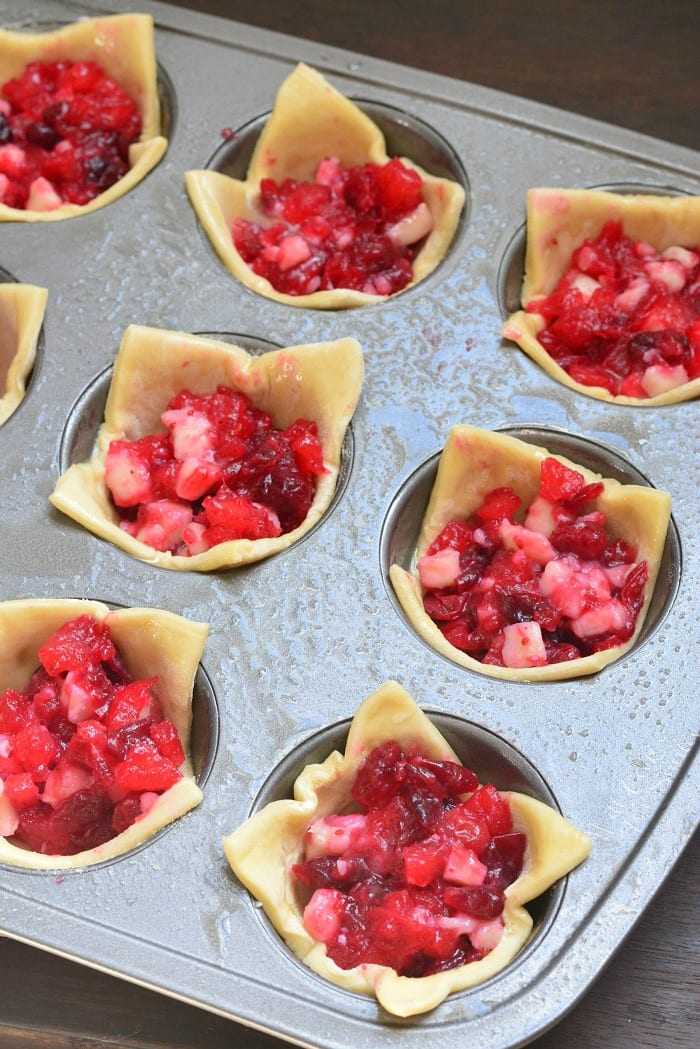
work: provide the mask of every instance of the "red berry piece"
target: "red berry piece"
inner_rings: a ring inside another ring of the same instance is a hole
[[[184,762],[186,757],[176,729],[172,722],[166,720],[151,725],[149,731],[150,738],[155,742],[160,754],[170,760],[175,767],[179,768]]]
[[[552,457],[548,457],[543,460],[541,467],[540,496],[549,502],[566,501],[577,495],[585,486],[585,481],[582,475]]]
[[[53,676],[89,664],[111,659],[115,651],[107,626],[88,615],[83,615],[59,628],[44,644],[39,650],[39,659],[47,673]]]
[[[15,733],[30,725],[36,718],[30,701],[24,694],[12,689],[7,689],[0,697],[0,732],[7,733]]]
[[[476,512],[477,517],[484,522],[513,517],[521,505],[521,500],[509,487],[495,488],[489,492]]]
[[[154,743],[149,738],[134,742],[123,762],[116,767],[115,772],[117,782],[124,791],[165,791],[181,779],[181,775],[173,763],[159,753]]]

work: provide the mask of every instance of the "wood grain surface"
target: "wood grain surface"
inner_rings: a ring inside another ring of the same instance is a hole
[[[179,5],[497,88],[697,149],[700,145],[698,110],[698,0],[680,0],[654,5],[638,0],[612,0],[607,4],[585,0],[519,0],[428,0],[346,0],[271,0],[253,5],[247,0],[181,1]],[[281,1049],[282,1041],[21,944],[0,940],[0,1049],[95,1049],[106,1046],[145,1049]],[[696,940],[700,922],[697,887],[700,862],[700,836],[696,835],[661,891],[607,969],[580,1002],[555,1028],[531,1044],[537,1049],[689,1049],[700,1044],[700,954]]]

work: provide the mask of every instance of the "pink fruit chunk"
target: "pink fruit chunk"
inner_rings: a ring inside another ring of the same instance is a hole
[[[470,520],[449,522],[417,564],[425,610],[450,644],[483,663],[521,670],[574,659],[624,643],[633,635],[648,575],[646,562],[635,563],[636,552],[624,542],[610,540],[604,514],[595,508],[595,501],[603,490],[602,482],[587,484],[581,474],[550,456],[542,461],[539,491],[529,506],[520,508],[520,499],[509,489],[497,488],[488,493]],[[526,517],[523,525],[512,516],[520,510]],[[634,570],[640,570],[639,582],[631,583]]]
[[[483,885],[489,869],[479,861],[474,851],[457,842],[451,848],[445,864],[443,875],[446,881],[455,884],[466,886],[474,886]]]
[[[452,586],[455,582],[460,571],[460,556],[458,551],[449,546],[434,554],[425,556],[418,562],[417,567],[422,585],[427,588],[436,589]]]
[[[513,832],[509,803],[491,784],[479,788],[476,774],[451,761],[431,761],[415,751],[405,751],[393,740],[374,748],[363,760],[350,791],[363,812],[321,817],[310,825],[306,835],[304,861],[292,866],[298,890],[310,894],[303,915],[304,928],[317,942],[324,943],[329,957],[343,970],[366,964],[389,965],[402,975],[420,976],[466,964],[483,956],[498,944],[503,932],[504,891],[521,873],[526,844],[525,835]]]
[[[305,852],[307,859],[312,859],[317,856],[328,855],[342,855],[359,836],[364,829],[366,820],[363,814],[350,814],[342,816],[331,816],[314,821],[309,827],[306,833],[305,844]]]
[[[278,292],[295,296],[337,288],[347,288],[385,297],[403,289],[413,278],[412,264],[421,245],[433,228],[433,216],[423,198],[421,176],[396,158],[383,165],[369,164],[343,169],[335,158],[326,158],[319,163],[313,184],[286,179],[279,184],[268,178],[261,180],[259,208],[271,225],[238,219],[232,224],[232,240],[242,259],[254,272],[266,278]]]
[[[643,400],[661,395],[700,376],[700,351],[691,333],[700,316],[700,302],[696,293],[700,276],[700,248],[693,250],[675,244],[659,253],[651,246],[636,244],[623,234],[621,222],[608,221],[596,240],[588,240],[573,254],[571,267],[550,295],[528,305],[527,310],[544,316],[546,324],[537,339],[557,363],[578,383],[605,388],[614,396],[628,396]]]
[[[315,940],[322,943],[327,943],[335,939],[340,928],[344,906],[344,897],[338,890],[321,888],[316,890],[304,910],[303,919],[304,927]]]
[[[139,448],[122,441],[114,441],[110,444],[105,461],[105,482],[116,506],[127,507],[136,506],[152,497],[151,471],[147,460],[139,454]]]
[[[501,651],[504,666],[514,668],[521,668],[543,666],[547,663],[546,651],[540,626],[536,621],[511,624],[503,628],[504,643]]]
[[[85,614],[61,626],[39,650],[43,665],[33,676],[24,692],[8,689],[0,699],[0,833],[40,853],[70,855],[93,847],[120,833],[152,806],[159,795],[180,780],[185,755],[175,726],[162,716],[161,705],[150,692],[158,678],[132,681],[112,642],[108,626]]]
[[[162,499],[140,505],[136,521],[132,524],[127,521],[122,521],[122,527],[138,540],[157,550],[164,551],[178,548],[181,542],[183,530],[192,522],[192,511],[190,507],[172,500]]]

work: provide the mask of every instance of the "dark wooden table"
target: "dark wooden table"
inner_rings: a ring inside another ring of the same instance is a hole
[[[613,123],[696,149],[700,147],[698,108],[697,0],[676,0],[654,5],[634,0],[616,0],[605,6],[594,0],[490,0],[335,0],[269,0],[255,6],[247,0],[181,0],[180,5],[493,87]],[[0,942],[0,1049],[96,1049],[102,1045],[133,1049],[281,1049],[281,1041],[12,941]],[[658,895],[612,962],[583,999],[557,1027],[531,1044],[538,1049],[689,1049],[700,1044],[700,953],[697,946],[700,912],[697,889],[700,841],[697,834]]]

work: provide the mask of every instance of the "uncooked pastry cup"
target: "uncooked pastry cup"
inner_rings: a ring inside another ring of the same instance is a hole
[[[386,297],[349,289],[335,289],[294,296],[276,291],[267,279],[255,273],[242,259],[233,242],[231,230],[236,218],[260,222],[259,189],[261,179],[313,181],[319,162],[328,157],[336,157],[344,168],[371,163],[383,165],[389,161],[384,137],[377,125],[354,104],[335,89],[316,71],[301,62],[279,88],[273,111],[255,147],[245,181],[236,180],[216,171],[194,170],[186,173],[186,187],[199,220],[223,263],[241,282],[260,294],[288,305],[321,309],[347,308],[385,301]],[[432,272],[445,255],[456,233],[465,198],[464,190],[459,183],[432,175],[407,158],[401,158],[403,163],[417,171],[423,180],[423,196],[433,218],[433,228],[413,263],[413,278],[406,288],[414,286]]]
[[[390,680],[364,701],[352,722],[343,755],[334,750],[323,763],[308,765],[294,783],[294,799],[273,801],[251,816],[242,826],[223,840],[224,853],[237,876],[262,905],[268,917],[294,953],[315,972],[347,990],[375,996],[386,1011],[399,1016],[410,1016],[432,1009],[452,993],[480,984],[502,970],[519,953],[530,935],[532,920],[524,905],[539,896],[582,861],[591,849],[590,839],[545,803],[518,792],[504,792],[513,813],[514,829],[526,834],[527,842],[522,873],[505,891],[504,931],[498,945],[481,960],[451,970],[420,978],[400,976],[390,967],[370,964],[343,970],[328,957],[325,945],[314,940],[303,926],[303,907],[294,885],[292,865],[303,861],[305,832],[313,820],[354,810],[350,790],[360,765],[373,748],[392,739],[404,748],[416,745],[431,760],[460,762],[458,756],[402,686]]]
[[[583,676],[597,672],[632,648],[641,630],[649,607],[660,565],[670,519],[671,499],[669,494],[644,485],[622,484],[613,478],[605,478],[559,455],[553,455],[546,449],[504,434],[483,430],[465,424],[452,428],[440,459],[437,475],[420,530],[414,562],[419,560],[450,520],[468,520],[478,509],[487,493],[495,488],[510,487],[521,498],[524,509],[529,506],[539,491],[541,462],[551,456],[583,476],[587,484],[602,482],[605,489],[595,501],[595,507],[606,515],[606,529],[613,539],[622,539],[637,550],[637,561],[647,561],[649,575],[633,636],[622,645],[569,661],[537,667],[516,669],[485,664],[450,644],[424,609],[422,588],[417,571],[409,571],[396,563],[390,567],[390,579],[406,617],[417,632],[435,650],[463,667],[491,677],[514,681],[553,681]]]
[[[9,282],[0,284],[0,425],[5,422],[16,409],[25,396],[27,380],[34,364],[38,339],[43,321],[48,294],[47,290],[36,286]]]
[[[192,772],[190,746],[194,681],[208,633],[208,626],[163,610],[143,608],[112,609],[100,602],[76,599],[26,599],[0,603],[0,688],[22,691],[39,665],[38,649],[62,625],[82,615],[89,615],[109,627],[111,637],[134,680],[158,676],[152,692],[162,705],[164,716],[175,725],[187,758],[181,769],[184,777],[161,795],[148,813],[122,832],[100,846],[68,856],[40,854],[0,836],[0,862],[36,870],[67,869],[86,866],[112,859],[131,850],[199,804],[203,796]]]
[[[0,85],[21,75],[28,64],[35,61],[52,62],[60,59],[74,61],[95,61],[123,88],[138,108],[142,121],[142,130],[138,141],[129,146],[129,171],[112,186],[84,205],[65,203],[52,210],[42,211],[13,208],[0,203],[0,221],[54,221],[81,215],[99,209],[122,196],[139,183],[156,165],[165,153],[168,141],[161,134],[160,111],[152,16],[143,14],[124,14],[76,22],[56,30],[40,33],[0,30]]]
[[[538,188],[529,190],[527,200],[527,238],[524,276],[521,295],[522,309],[510,316],[501,329],[503,336],[515,342],[542,368],[561,383],[585,395],[613,403],[650,407],[690,400],[700,395],[700,378],[696,378],[656,396],[644,399],[612,394],[605,388],[577,383],[551,356],[537,338],[547,323],[542,315],[525,309],[551,293],[570,267],[573,253],[586,239],[597,239],[607,221],[621,220],[624,236],[651,244],[659,253],[675,245],[691,249],[700,247],[700,197],[666,197],[642,194],[621,194],[600,190],[581,190]]]
[[[359,343],[351,337],[330,342],[295,346],[253,356],[241,348],[199,336],[132,325],[126,330],[115,364],[102,426],[90,461],[74,464],[60,477],[50,498],[52,504],[96,534],[141,560],[174,570],[210,571],[255,562],[287,548],[307,533],[320,519],[331,503],[338,479],[344,435],[358,401],[363,377],[363,358]],[[284,429],[301,417],[317,423],[326,473],[318,476],[315,496],[307,515],[298,527],[275,538],[229,540],[191,557],[160,552],[131,536],[119,527],[119,516],[105,482],[105,459],[111,440],[134,441],[146,435],[166,432],[160,418],[172,398],[183,389],[200,395],[214,393],[219,385],[229,386],[249,396],[256,407],[268,413],[277,429]]]

